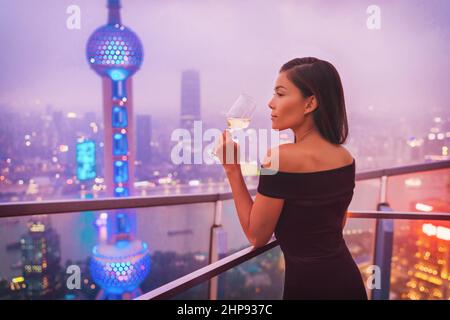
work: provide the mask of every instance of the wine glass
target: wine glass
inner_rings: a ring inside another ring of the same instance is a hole
[[[227,130],[233,137],[233,132],[240,130],[246,129],[249,125],[254,112],[256,108],[256,104],[253,98],[245,93],[241,93],[240,95],[231,107],[225,114],[227,123]],[[217,158],[217,155],[213,149],[211,155]],[[237,142],[237,139],[232,138],[234,142]]]

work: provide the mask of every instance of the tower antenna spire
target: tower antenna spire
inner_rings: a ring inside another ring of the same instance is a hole
[[[120,0],[109,0],[107,1],[108,15],[108,24],[114,25],[117,24],[121,24],[121,20],[120,11],[121,7]]]

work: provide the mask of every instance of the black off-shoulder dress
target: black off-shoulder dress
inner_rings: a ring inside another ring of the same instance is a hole
[[[275,171],[261,166],[261,172],[259,179],[258,192],[266,196],[285,199],[281,214],[275,229],[275,234],[285,258],[285,277],[283,299],[367,299],[362,276],[347,247],[342,233],[343,221],[346,211],[352,199],[355,185],[355,158],[352,164],[330,170],[311,172],[289,172]]]

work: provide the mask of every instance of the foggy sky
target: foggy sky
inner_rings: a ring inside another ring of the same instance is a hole
[[[314,56],[332,62],[340,72],[346,96],[348,112],[355,110],[365,111],[370,105],[378,113],[399,115],[417,110],[425,111],[437,107],[450,109],[450,58],[450,1],[341,1],[201,0],[122,0],[122,22],[137,33],[144,45],[144,63],[134,77],[135,112],[157,115],[164,113],[179,114],[181,71],[187,69],[200,70],[202,115],[208,117],[228,108],[240,92],[245,91],[254,96],[258,103],[258,115],[268,116],[267,102],[272,94],[277,71],[283,63],[295,57]],[[0,0],[0,104],[27,111],[51,105],[57,109],[82,112],[93,110],[101,114],[101,80],[89,67],[85,57],[85,46],[89,35],[107,20],[106,0]],[[66,25],[66,9],[71,3],[81,7],[81,30],[67,30]],[[381,30],[369,30],[366,26],[367,8],[371,3],[381,7]]]

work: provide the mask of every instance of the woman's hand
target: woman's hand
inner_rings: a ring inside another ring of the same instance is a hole
[[[226,172],[229,173],[236,170],[240,170],[240,159],[239,155],[240,151],[239,146],[236,142],[233,141],[230,133],[228,130],[224,130],[224,131],[220,137],[219,143],[214,148],[215,153],[222,164]]]

